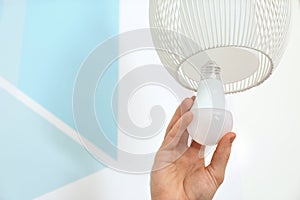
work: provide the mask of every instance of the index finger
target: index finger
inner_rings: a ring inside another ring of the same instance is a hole
[[[166,136],[170,130],[171,130],[174,125],[182,115],[190,110],[193,104],[195,97],[191,97],[193,98],[188,98],[184,99],[177,109],[176,110],[167,128],[165,136],[166,138]]]

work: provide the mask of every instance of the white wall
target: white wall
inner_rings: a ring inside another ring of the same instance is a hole
[[[293,22],[289,45],[280,65],[273,75],[261,86],[246,92],[229,96],[228,100],[232,108],[235,123],[234,130],[237,134],[237,138],[234,144],[231,158],[228,167],[225,181],[215,197],[216,200],[264,200],[268,199],[277,200],[287,199],[292,200],[300,200],[300,175],[299,171],[300,167],[299,151],[300,143],[300,63],[299,59],[300,45],[300,8],[297,0],[293,0]],[[135,175],[123,174],[112,170],[106,169],[77,182],[53,192],[39,199],[144,199],[150,199],[149,184],[149,175]],[[121,0],[120,13],[120,32],[148,27],[148,0]],[[135,107],[130,107],[133,121],[140,125],[146,125],[150,123],[146,115],[140,113],[149,113],[149,108],[155,103],[147,98],[152,94],[155,99],[159,98],[153,88],[149,87],[142,91],[136,99]],[[118,141],[121,149],[136,153],[154,152],[162,139],[163,131],[155,139],[141,143],[129,139],[120,132]],[[120,62],[120,73],[121,77],[140,64],[159,63],[158,59],[153,52],[146,55],[139,61],[135,60],[141,55],[130,55]],[[178,99],[166,91],[160,104],[166,109],[168,120],[179,103]],[[169,74],[159,74],[164,77]]]
[[[227,178],[219,192],[216,196],[217,199],[300,199],[300,193],[298,189],[300,182],[300,173],[297,172],[300,167],[300,159],[298,159],[297,148],[300,143],[300,103],[300,80],[298,77],[300,70],[298,66],[300,62],[297,58],[300,50],[300,12],[298,2],[293,1],[293,22],[289,45],[280,65],[274,74],[262,85],[249,91],[229,97],[230,104],[233,105],[233,110],[235,121],[235,130],[238,136],[234,146],[232,156],[227,173]],[[147,27],[148,22],[147,13],[147,1],[136,0],[134,1],[126,2],[126,7],[121,7],[121,31],[131,30],[138,28]]]
[[[214,199],[243,199],[247,200],[284,199],[295,200],[300,198],[300,193],[299,189],[300,181],[300,174],[297,169],[300,169],[300,161],[297,148],[300,144],[300,81],[299,77],[300,71],[300,62],[298,58],[300,47],[300,10],[298,1],[294,0],[292,5],[293,9],[293,14],[292,27],[289,44],[286,52],[278,68],[268,81],[259,87],[243,93],[229,96],[228,99],[233,110],[235,121],[234,129],[237,134],[237,139],[235,142],[232,155],[227,172],[226,180]],[[121,9],[121,15],[120,32],[141,28],[148,27],[148,0],[136,0],[126,1],[124,0]],[[173,99],[171,108],[175,109],[177,105],[175,99]],[[162,102],[162,106],[166,102]]]

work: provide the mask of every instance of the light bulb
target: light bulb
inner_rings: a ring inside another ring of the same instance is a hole
[[[188,127],[188,131],[193,140],[200,144],[205,145],[213,145],[217,144],[224,135],[232,130],[233,123],[232,122],[232,114],[225,109],[225,96],[224,91],[223,84],[221,80],[220,75],[221,68],[211,61],[201,68],[201,74],[200,72],[201,79],[198,86],[197,95],[191,110],[193,114],[193,120]]]

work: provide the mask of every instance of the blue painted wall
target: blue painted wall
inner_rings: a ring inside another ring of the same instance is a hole
[[[75,129],[72,108],[72,94],[74,81],[81,64],[96,46],[119,31],[119,2],[115,0],[111,1],[103,0],[54,0],[50,1],[26,0],[24,19],[21,49],[15,49],[16,55],[11,54],[6,59],[20,59],[19,65],[15,70],[11,70],[5,63],[0,61],[0,76],[8,80],[35,101],[62,120],[71,127]],[[0,164],[0,200],[24,200],[33,198],[51,191],[84,177],[105,167],[94,160],[84,149],[9,94],[0,88]],[[108,86],[101,101],[99,101],[99,109],[107,110],[108,99],[103,97],[111,95],[111,87],[118,79],[118,67],[117,63],[110,69],[109,78],[105,79]],[[1,23],[5,11],[15,11],[19,4],[12,3],[4,3],[0,0],[0,31],[5,29],[4,25],[10,23]],[[110,140],[115,144],[117,140],[117,129],[110,118],[105,126]],[[5,40],[14,42],[15,33],[6,36]],[[0,52],[4,52],[7,47],[0,44]],[[89,138],[97,144],[97,136]],[[15,13],[11,13],[12,18],[17,17]]]

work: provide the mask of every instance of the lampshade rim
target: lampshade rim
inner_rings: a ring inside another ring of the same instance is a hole
[[[188,61],[190,58],[200,53],[206,52],[206,51],[215,49],[224,48],[241,48],[250,50],[255,51],[261,54],[266,57],[270,64],[270,69],[265,77],[255,84],[241,90],[225,92],[227,94],[232,94],[242,92],[258,86],[268,79],[269,78],[276,67],[275,67],[273,59],[266,53],[258,49],[246,46],[240,45],[225,45],[227,46],[222,46],[206,48],[205,50],[200,50],[183,59],[177,66],[178,66],[176,70],[177,70],[176,77],[177,80],[181,80],[179,72],[180,67],[184,64],[183,63],[187,62],[192,65],[194,65]],[[187,89],[195,92],[198,90],[185,84],[181,81],[179,81],[182,86]],[[248,77],[243,79],[235,82],[229,82],[223,85],[233,84],[251,77],[251,76]],[[193,81],[198,82],[198,81],[191,78],[188,78]],[[257,70],[252,74],[253,75]]]

